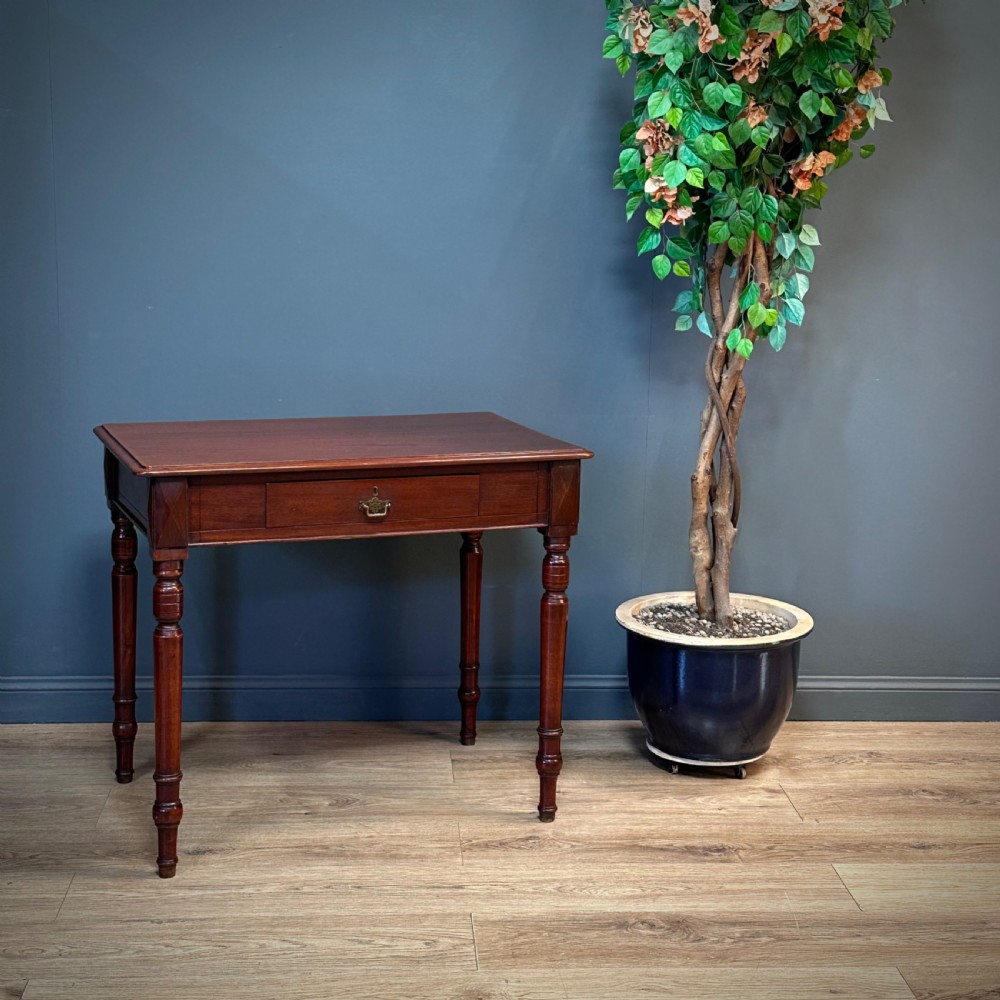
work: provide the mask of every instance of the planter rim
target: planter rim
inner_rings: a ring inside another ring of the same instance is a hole
[[[791,604],[762,596],[731,593],[733,606],[777,614],[789,621],[789,627],[782,632],[756,638],[725,638],[690,636],[662,630],[642,623],[634,617],[635,613],[651,605],[663,603],[694,603],[694,591],[672,591],[632,598],[622,603],[616,610],[616,620],[625,629],[652,639],[685,646],[722,649],[763,648],[781,645],[804,638],[814,628],[814,621],[807,612]]]

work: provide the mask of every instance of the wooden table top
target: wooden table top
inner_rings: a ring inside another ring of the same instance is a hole
[[[489,412],[416,415],[104,424],[93,430],[103,443],[130,471],[139,476],[185,476],[264,471],[335,470],[351,468],[380,468],[505,462],[577,460],[592,457],[590,451],[543,434]]]

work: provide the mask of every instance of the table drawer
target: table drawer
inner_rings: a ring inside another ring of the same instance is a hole
[[[414,477],[384,478],[299,482],[268,483],[266,497],[266,523],[268,528],[285,528],[318,525],[407,522],[479,516],[479,475],[443,475]]]

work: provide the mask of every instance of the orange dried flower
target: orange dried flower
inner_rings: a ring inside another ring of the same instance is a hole
[[[827,41],[831,33],[843,29],[843,23],[840,17],[844,11],[844,3],[840,0],[809,0],[808,12],[812,22],[809,32],[816,32],[820,41]]]
[[[754,97],[750,96],[747,107],[741,114],[741,117],[745,117],[748,123],[751,127],[755,127],[765,122],[768,116],[768,112],[756,103]]]
[[[745,78],[750,83],[757,83],[760,71],[767,67],[770,57],[769,49],[776,36],[768,33],[761,33],[754,29],[750,29],[741,50],[741,55],[733,70],[733,79],[737,81]]]
[[[857,86],[860,93],[865,94],[873,89],[882,85],[884,81],[880,73],[874,69],[869,69],[858,81]]]
[[[680,143],[679,137],[671,134],[669,123],[663,119],[651,119],[644,122],[635,135],[636,139],[643,143],[643,151],[646,158],[646,166],[647,170],[651,168],[653,158],[659,153],[670,152]]]
[[[727,41],[721,34],[718,26],[712,23],[708,12],[703,9],[695,9],[691,7],[684,7],[677,11],[677,19],[687,25],[696,23],[699,27],[699,39],[698,43],[699,51],[705,54],[709,53],[714,45]]]
[[[654,29],[648,10],[643,7],[632,7],[627,13],[625,18],[626,24],[626,33],[634,53],[641,53],[646,51],[648,47],[648,41]]]
[[[797,191],[809,190],[815,180],[823,176],[827,167],[836,161],[836,157],[830,151],[821,151],[817,153],[811,153],[790,167],[788,171]]]
[[[692,216],[694,209],[690,206],[677,204],[677,189],[670,187],[663,177],[655,175],[650,177],[645,181],[644,190],[652,202],[663,202],[665,206],[664,220],[678,226]],[[692,200],[697,200],[697,196],[692,194]]]
[[[853,103],[845,109],[845,118],[831,134],[830,138],[836,141],[848,141],[853,133],[862,123],[866,116],[866,111],[856,103]]]

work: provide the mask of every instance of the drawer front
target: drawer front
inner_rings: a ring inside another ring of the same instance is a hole
[[[303,482],[268,483],[266,498],[266,523],[268,528],[284,528],[344,524],[384,524],[388,527],[392,523],[479,516],[479,475],[444,476],[381,478]],[[366,503],[368,512],[361,506]]]

